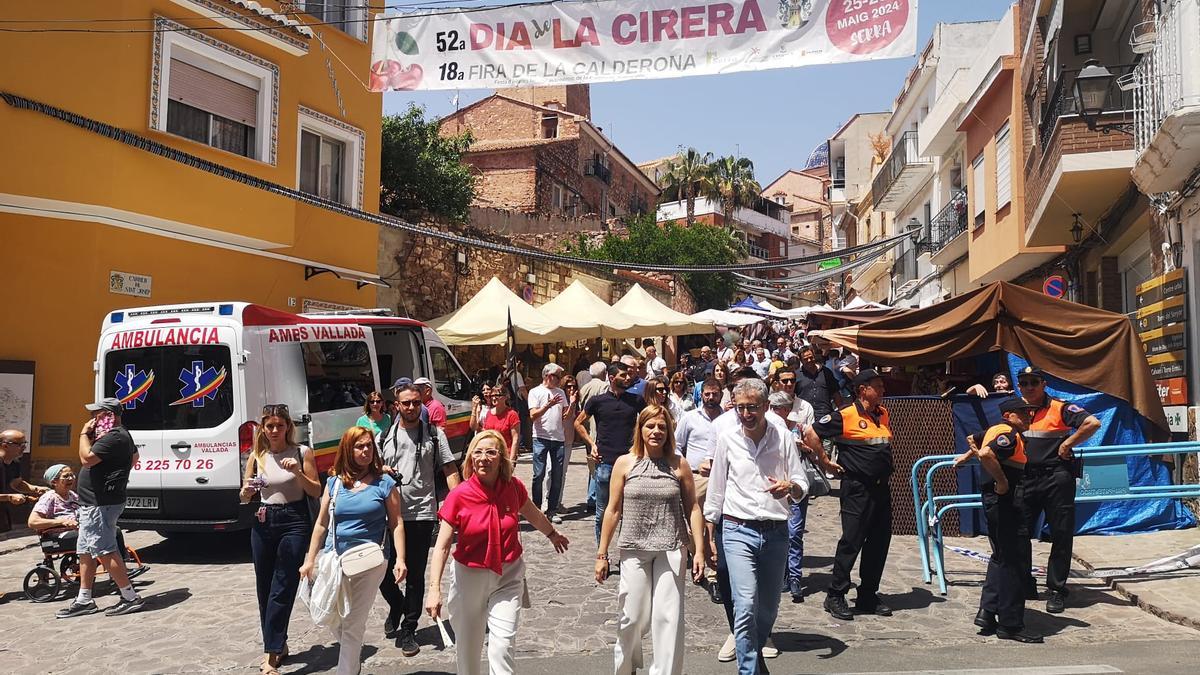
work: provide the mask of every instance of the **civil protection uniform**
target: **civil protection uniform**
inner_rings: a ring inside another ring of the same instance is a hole
[[[1073,461],[1062,461],[1058,453],[1061,445],[1091,414],[1080,406],[1047,396],[1044,404],[1034,411],[1033,420],[1028,430],[1023,433],[1027,458],[1023,480],[1023,511],[1030,536],[1037,536],[1037,519],[1044,512],[1050,529],[1052,545],[1048,560],[1046,585],[1048,590],[1067,595],[1066,585],[1072,554],[1075,514],[1076,470]],[[1029,538],[1023,540],[1027,588],[1036,590],[1036,582],[1032,576],[1032,551]]]
[[[985,470],[981,487],[982,499],[988,530],[988,537],[992,550],[980,599],[980,608],[996,619],[998,624],[1010,632],[1019,632],[1023,629],[1025,568],[1022,542],[1029,542],[1028,533],[1021,507],[1023,489],[1022,481],[1026,459],[1025,445],[1021,435],[1008,424],[1001,423],[991,427],[986,431],[980,448],[989,447],[995,455],[1008,482],[1009,489],[1004,495],[996,494],[994,478]]]
[[[845,596],[851,585],[850,574],[856,559],[862,554],[857,603],[861,609],[871,609],[877,602],[877,594],[890,543],[892,528],[892,505],[888,479],[893,469],[889,412],[880,404],[873,413],[865,410],[857,399],[852,405],[824,416],[814,424],[814,430],[820,437],[832,440],[838,449],[838,463],[844,470],[841,480],[840,498],[842,535],[837,545],[829,594]]]

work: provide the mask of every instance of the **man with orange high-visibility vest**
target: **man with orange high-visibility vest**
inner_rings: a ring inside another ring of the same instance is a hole
[[[861,552],[860,576],[855,607],[857,612],[889,617],[893,612],[877,595],[890,544],[892,528],[892,506],[888,479],[893,469],[889,413],[881,404],[884,393],[883,381],[877,370],[865,369],[852,379],[850,385],[855,398],[852,404],[820,418],[813,427],[820,438],[833,440],[838,450],[838,460],[830,465],[841,477],[840,499],[842,534],[836,550],[831,581],[823,609],[840,620],[853,620],[853,614],[844,599],[851,585],[850,572]]]
[[[1068,592],[1066,585],[1071,561],[1075,520],[1076,469],[1073,448],[1090,438],[1101,426],[1099,420],[1081,407],[1047,396],[1045,389],[1045,372],[1033,366],[1028,366],[1018,372],[1017,382],[1021,396],[1036,407],[1029,429],[1023,434],[1027,458],[1023,481],[1023,509],[1030,536],[1037,536],[1037,519],[1044,511],[1051,535],[1051,549],[1047,565],[1046,585],[1047,591],[1046,612],[1063,613]],[[1026,591],[1030,599],[1036,599],[1036,582],[1032,576],[1032,550],[1027,537],[1023,540],[1026,577]]]
[[[1022,434],[1029,426],[1035,406],[1018,397],[1010,397],[1000,404],[1002,422],[987,429],[979,446],[959,457],[959,463],[973,456],[978,458],[984,470],[981,488],[981,494],[992,552],[980,598],[980,608],[974,620],[982,635],[995,635],[1001,639],[1024,643],[1042,643],[1044,638],[1024,632],[1024,586],[1026,574],[1022,540],[1028,542],[1028,533],[1021,508],[1023,492],[1022,484],[1026,459],[1026,447]]]

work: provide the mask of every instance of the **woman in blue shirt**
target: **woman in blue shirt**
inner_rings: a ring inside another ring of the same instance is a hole
[[[398,550],[393,574],[398,581],[406,577],[403,524],[400,497],[395,480],[384,472],[372,429],[356,426],[346,430],[340,441],[331,476],[328,480],[301,575],[313,580],[318,551],[335,549],[338,554],[364,543],[382,543],[386,527],[391,529]],[[341,621],[335,632],[339,644],[338,675],[356,675],[360,670],[363,639],[367,620],[386,569],[386,563],[353,577],[344,577],[344,592],[349,600],[350,611]],[[333,505],[334,529],[329,528],[331,500]]]

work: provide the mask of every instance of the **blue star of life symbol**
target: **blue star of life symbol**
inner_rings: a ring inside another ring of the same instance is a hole
[[[180,400],[174,404],[190,403],[195,408],[204,407],[206,401],[215,399],[219,388],[211,386],[219,379],[224,377],[224,370],[219,371],[212,366],[206,367],[203,361],[197,360],[191,362],[191,367],[182,369],[178,378],[184,385],[180,390]]]
[[[143,370],[138,370],[134,364],[125,364],[122,369],[116,373],[114,380],[117,387],[115,394],[116,398],[121,401],[124,408],[130,410],[136,409],[139,404],[144,403],[154,377],[153,370],[147,372]]]

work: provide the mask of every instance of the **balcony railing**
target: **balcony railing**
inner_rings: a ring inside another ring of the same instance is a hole
[[[965,231],[967,227],[967,194],[965,189],[961,189],[953,195],[947,204],[933,219],[931,223],[931,237],[930,246],[931,252],[936,252],[942,249],[959,234]]]
[[[595,177],[607,184],[611,184],[611,169],[603,164],[598,158],[593,158],[585,164],[584,173],[586,175]]]
[[[903,133],[893,149],[890,155],[873,180],[872,185],[872,193],[875,197],[875,205],[878,206],[885,198],[892,187],[907,167],[916,164],[930,164],[930,159],[919,155],[918,132],[914,130]]]
[[[1040,146],[1045,153],[1061,117],[1080,114],[1075,89],[1075,80],[1081,69],[1061,69],[1055,82],[1050,84],[1050,94],[1042,110],[1039,132]],[[1134,92],[1122,90],[1116,83],[1121,76],[1132,72],[1135,65],[1129,64],[1105,66],[1114,77],[1110,83],[1105,114],[1134,110]]]
[[[1135,150],[1139,156],[1151,145],[1163,121],[1183,106],[1200,104],[1200,86],[1194,74],[1185,82],[1185,35],[1194,40],[1200,33],[1200,8],[1195,3],[1169,2],[1164,4],[1163,14],[1154,30],[1154,48],[1142,58],[1134,72],[1138,86],[1135,90]]]
[[[748,243],[747,246],[748,252],[751,257],[754,257],[765,261],[770,259],[769,252],[765,247],[752,243]]]
[[[894,285],[898,287],[904,283],[913,280],[917,278],[917,250],[915,246],[908,246],[897,254],[893,267],[893,273]]]

